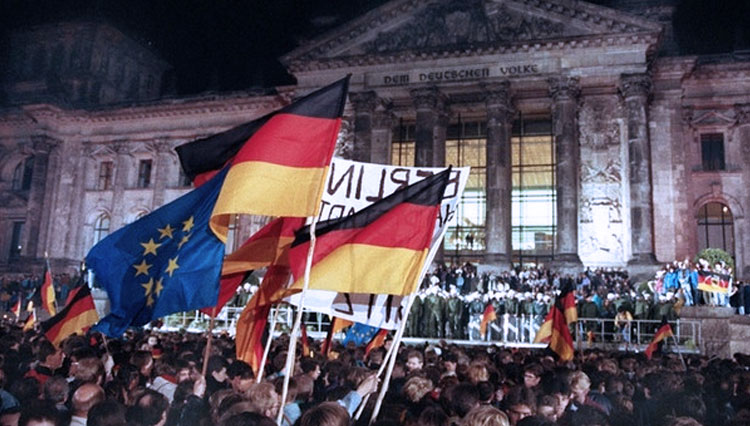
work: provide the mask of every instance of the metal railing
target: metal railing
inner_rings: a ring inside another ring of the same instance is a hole
[[[648,346],[662,321],[652,320],[631,320],[628,332],[623,333],[623,326],[617,327],[613,318],[580,318],[571,328],[577,349],[592,348],[642,350]],[[469,318],[467,340],[455,340],[413,336],[405,338],[405,342],[436,342],[443,340],[452,343],[475,345],[499,345],[513,347],[544,347],[546,344],[534,344],[534,338],[543,321],[543,317],[530,315],[501,315],[489,325],[486,335],[480,336],[481,315],[475,314]],[[698,353],[702,340],[700,321],[679,319],[671,322],[675,339],[667,340],[667,345],[674,350],[691,353]],[[198,311],[191,311],[172,315],[165,318],[164,325],[160,330],[169,331],[184,330],[190,332],[204,332],[208,327],[210,317]],[[236,326],[243,308],[239,307],[224,307],[217,316],[214,322],[214,332],[227,332],[231,335],[235,334]],[[313,338],[323,338],[327,333],[330,323],[328,317],[320,313],[305,311],[303,317],[309,336]],[[268,321],[278,311],[276,334],[280,334],[291,329],[295,310],[290,304],[273,307]]]

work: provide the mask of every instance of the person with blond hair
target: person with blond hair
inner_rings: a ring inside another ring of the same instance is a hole
[[[434,388],[433,382],[427,378],[419,376],[415,376],[408,379],[403,386],[403,392],[407,399],[413,403],[418,403],[423,397],[431,392]]]
[[[461,426],[511,426],[507,415],[498,409],[489,405],[479,405],[473,409],[465,416],[461,422]]]

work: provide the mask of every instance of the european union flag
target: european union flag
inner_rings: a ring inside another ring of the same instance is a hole
[[[355,346],[360,346],[367,345],[377,333],[380,329],[380,328],[361,323],[355,323],[347,332],[342,342],[345,347],[349,342],[353,342]]]
[[[110,313],[95,326],[96,330],[113,337],[119,336],[130,326],[142,326],[153,320],[169,314],[211,306],[217,303],[220,275],[225,246],[213,233],[208,226],[212,211],[228,169],[225,169],[205,184],[106,237],[92,248],[86,258],[86,264],[94,272],[96,281],[107,291],[110,302]]]

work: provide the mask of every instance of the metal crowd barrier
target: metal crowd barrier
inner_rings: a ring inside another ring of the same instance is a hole
[[[535,344],[534,339],[543,320],[540,316],[503,314],[491,323],[485,336],[480,336],[481,315],[471,315],[468,326],[468,340],[447,339],[436,336],[410,336],[403,340],[408,343],[436,343],[442,341],[449,343],[469,345],[495,345],[511,347],[544,347],[544,344]],[[570,327],[577,349],[594,348],[642,351],[648,346],[661,324],[659,320],[631,320],[629,333],[623,335],[622,328],[615,327],[615,320],[608,318],[579,318],[575,324]],[[674,337],[666,341],[669,350],[687,353],[698,353],[702,340],[700,321],[679,319],[670,323],[673,329]],[[210,317],[198,311],[191,311],[172,315],[165,318],[164,325],[160,330],[171,331],[203,332],[208,328]],[[222,309],[214,321],[214,333],[226,332],[233,336],[236,331],[236,326],[243,308],[226,306]],[[329,320],[325,315],[314,312],[305,312],[303,316],[310,338],[322,338],[326,336],[329,326]],[[276,335],[291,329],[294,318],[294,309],[289,305],[273,307],[269,317],[269,323],[278,309]]]

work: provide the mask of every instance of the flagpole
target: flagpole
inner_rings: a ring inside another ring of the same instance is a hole
[[[388,350],[378,370],[377,375],[378,379],[382,375],[384,371],[390,360],[390,358],[394,352],[395,345],[393,343]],[[369,393],[361,402],[359,407],[355,415],[354,420],[359,420],[369,399],[370,395]],[[405,319],[401,324],[406,324]],[[410,306],[410,300],[406,302]],[[411,295],[413,296],[409,296],[410,299],[415,296]],[[399,324],[399,328],[402,326]],[[398,334],[398,328],[396,332]]]
[[[415,299],[414,294],[411,294],[409,298],[404,316],[398,329],[391,348],[392,354],[389,360],[384,380],[370,420],[369,424],[373,423],[377,417],[385,395],[387,391],[392,373],[398,353],[398,348],[402,339],[408,317]],[[416,289],[424,274],[420,274],[417,281],[415,289]]]
[[[273,334],[275,330],[277,319],[279,312],[279,307],[277,304],[276,310],[272,318],[271,325],[270,325],[268,338],[266,343],[256,378],[256,383],[260,383],[264,375],[264,371],[271,344],[273,338]]]
[[[217,308],[215,305],[212,309],[211,318],[209,322],[208,334],[207,338],[207,342],[205,350],[204,355],[202,370],[201,374],[205,377],[207,371],[208,363],[209,358],[212,344],[212,339],[214,324],[216,313]]]
[[[297,314],[290,335],[290,339],[285,367],[285,371],[279,411],[276,420],[277,424],[281,424],[287,397],[290,378],[293,372],[296,348],[296,340],[300,329],[306,293],[309,286],[311,267],[316,240],[315,232],[318,219],[318,215],[314,215],[309,229],[310,235],[310,243],[307,256],[304,275],[303,287],[300,296]]]
[[[687,367],[681,351],[677,340],[673,333],[671,333],[671,336],[675,345],[676,352],[678,353],[684,369],[687,371]]]

